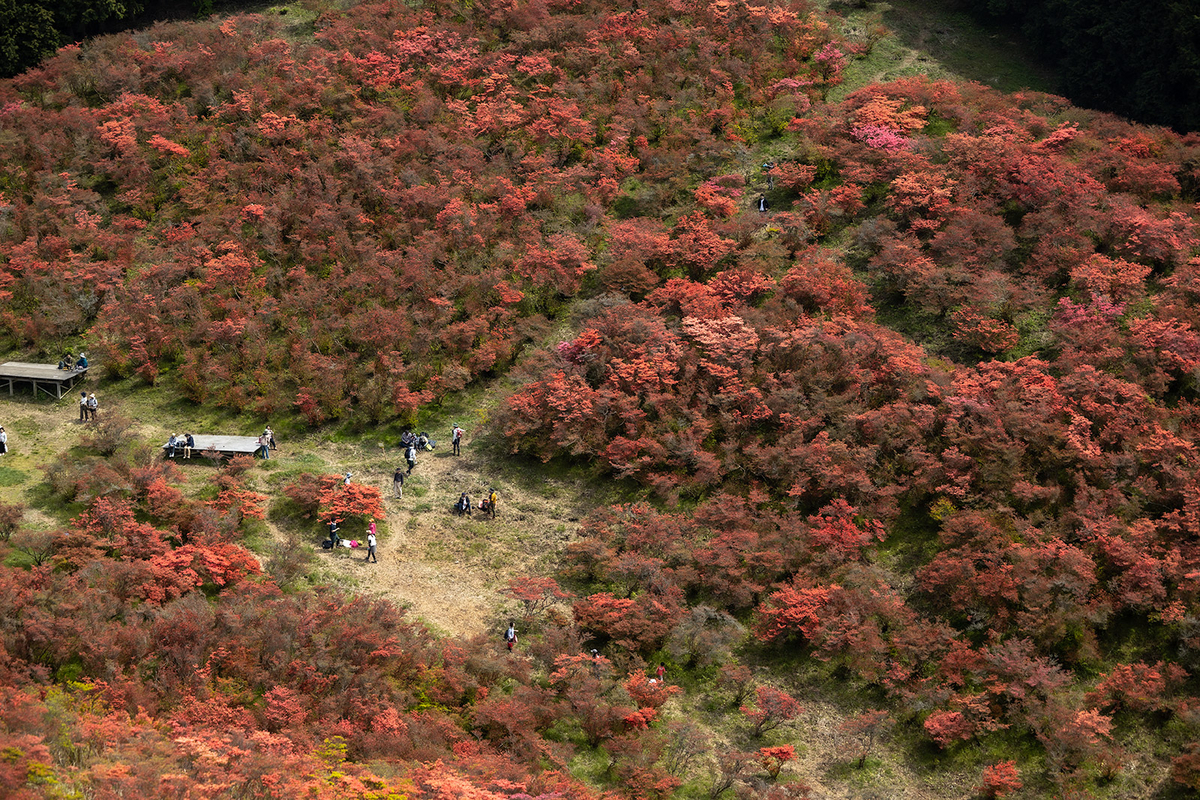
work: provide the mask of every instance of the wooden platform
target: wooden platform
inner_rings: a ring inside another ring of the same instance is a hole
[[[7,384],[10,396],[14,393],[14,384],[18,382],[27,382],[32,384],[35,396],[39,389],[59,399],[63,397],[64,391],[68,390],[87,375],[87,370],[62,370],[51,364],[16,362],[6,362],[0,365],[0,386]]]
[[[224,456],[241,455],[253,455],[259,448],[257,436],[208,435],[199,434],[193,434],[195,445],[192,450],[192,457],[196,458],[201,456],[205,451],[212,450]],[[183,445],[177,445],[175,456],[175,461],[183,458]],[[166,452],[168,444],[164,443],[161,448]]]

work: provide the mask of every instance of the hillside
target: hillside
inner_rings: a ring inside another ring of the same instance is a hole
[[[0,405],[12,449],[0,465],[0,794],[21,797],[409,797],[414,798],[1183,797],[1200,786],[1197,462],[1200,138],[1132,124],[1035,91],[1001,92],[906,49],[876,24],[888,11],[873,5],[840,18],[802,2],[475,0],[468,2],[306,3],[204,23],[163,25],[70,48],[0,87],[0,343],[9,357],[43,361],[86,348],[103,409],[98,424],[76,424],[69,404],[14,398]],[[156,444],[178,430],[255,433],[270,421],[282,445],[270,461],[164,463]],[[423,453],[401,500],[389,499],[400,431],[412,427],[444,437],[456,422],[469,431],[465,454]],[[381,523],[381,564],[316,548],[330,517],[358,539],[371,518]],[[497,520],[451,517],[453,498],[498,486]],[[513,654],[498,637],[509,618],[521,631]]]

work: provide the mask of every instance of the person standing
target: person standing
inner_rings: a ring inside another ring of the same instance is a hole
[[[347,471],[343,478],[343,486],[350,486],[353,473],[351,471]]]
[[[87,422],[88,414],[87,392],[85,391],[81,393],[79,403],[79,422]]]
[[[3,426],[0,426],[0,456],[1,456],[7,453],[7,434]]]
[[[460,455],[461,442],[464,432],[462,428],[456,424],[455,424],[452,431],[452,437],[453,455]]]
[[[257,440],[257,454],[261,456],[264,459],[270,459],[269,448],[269,444],[265,434],[259,436]]]
[[[276,450],[277,448],[275,437],[272,429],[269,425],[265,427],[264,435],[267,439],[269,449]]]
[[[498,501],[498,495],[495,489],[492,488],[489,495],[488,502],[488,512],[491,519],[496,519],[496,505]]]
[[[377,547],[376,528],[376,524],[373,520],[369,526],[369,530],[367,538],[368,552],[365,561],[377,563],[376,549]]]
[[[410,475],[416,464],[416,450],[414,445],[410,444],[406,451],[405,456],[408,468],[407,471]]]
[[[515,629],[515,623],[511,621],[504,635],[504,640],[509,651],[511,652],[517,642],[517,633]]]
[[[393,484],[394,494],[396,499],[402,499],[402,493],[406,475],[402,467],[398,466],[395,470],[393,477]]]
[[[97,421],[98,401],[94,393],[90,393],[87,399],[87,409],[89,417],[91,421]]]
[[[661,684],[665,682],[665,674],[666,670],[665,663],[661,662],[660,663],[657,668],[655,673],[658,681]]]

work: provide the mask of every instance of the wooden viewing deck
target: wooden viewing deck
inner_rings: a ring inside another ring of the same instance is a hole
[[[222,456],[243,455],[253,455],[259,448],[257,436],[209,435],[201,435],[193,434],[195,445],[192,449],[192,457],[195,458],[210,450],[218,453]],[[183,447],[181,443],[176,446],[175,459],[179,461],[183,456]],[[165,454],[169,444],[163,443],[162,448]]]
[[[19,381],[32,383],[35,397],[39,389],[60,399],[64,396],[64,390],[68,390],[79,380],[87,375],[87,370],[62,370],[51,364],[16,362],[6,362],[0,365],[0,385],[7,384],[10,395],[14,394],[14,384]]]

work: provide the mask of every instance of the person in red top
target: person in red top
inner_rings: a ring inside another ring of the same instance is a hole
[[[666,669],[664,663],[660,662],[656,670],[656,676],[659,683],[663,683]]]

